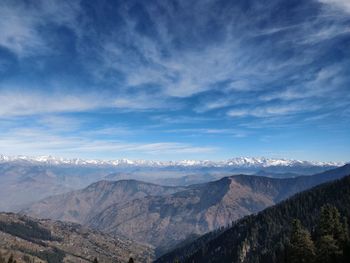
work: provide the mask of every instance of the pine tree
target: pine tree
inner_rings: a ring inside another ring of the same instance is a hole
[[[344,217],[343,220],[343,227],[345,234],[345,239],[343,247],[343,262],[350,262],[350,241],[349,232],[348,221],[346,217]]]
[[[8,263],[14,263],[14,259],[13,254],[11,254],[8,260]]]
[[[326,263],[339,262],[343,255],[343,248],[345,244],[346,236],[344,225],[340,221],[340,214],[336,207],[330,205],[326,205],[322,207],[318,226],[317,235],[317,263]]]
[[[0,252],[0,263],[5,263],[5,260],[2,255],[1,250]]]
[[[128,263],[134,263],[134,261],[132,257],[130,257]]]
[[[288,262],[293,263],[310,263],[314,261],[315,257],[315,247],[310,235],[308,231],[302,227],[300,220],[295,219],[293,222],[289,250],[289,257]]]
[[[345,234],[345,242],[349,242],[350,240],[349,233],[350,235],[349,231],[348,220],[346,216],[344,216],[343,219],[343,227]]]
[[[96,257],[95,256],[93,263],[98,263],[98,261]]]

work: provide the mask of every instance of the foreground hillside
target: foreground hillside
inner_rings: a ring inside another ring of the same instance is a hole
[[[312,176],[305,176],[296,178],[278,179],[256,176],[241,175],[226,177],[216,181],[182,188],[176,187],[166,187],[129,180],[113,182],[103,181],[92,185],[82,190],[45,199],[21,211],[36,217],[57,219],[78,222],[111,234],[122,235],[137,241],[148,243],[156,247],[156,253],[159,255],[191,236],[197,236],[229,224],[233,221],[245,216],[262,210],[294,194],[324,182],[344,176],[350,172],[350,165],[342,167]]]
[[[291,222],[295,219],[299,219],[310,231],[314,230],[318,222],[321,209],[325,204],[330,204],[338,208],[342,215],[350,216],[350,175],[342,179],[321,185],[310,190],[297,194],[291,198],[275,206],[268,208],[256,215],[248,216],[234,223],[232,226],[222,233],[210,233],[163,256],[156,260],[158,263],[179,261],[195,263],[216,262],[269,263],[281,263],[286,262],[286,247],[288,246],[291,229]]]
[[[153,255],[150,247],[133,242],[129,240],[115,237],[114,238],[100,232],[89,229],[76,224],[47,220],[37,220],[32,218],[11,213],[0,213],[0,253],[6,256],[13,254],[17,262],[47,262],[51,263],[70,262],[91,262],[96,258],[101,262],[128,262],[129,258],[133,257],[136,262],[150,262]]]

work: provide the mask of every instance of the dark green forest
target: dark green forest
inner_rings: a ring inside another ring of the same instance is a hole
[[[321,185],[307,191],[297,194],[286,200],[255,215],[248,216],[235,222],[221,234],[210,233],[185,246],[179,248],[159,258],[155,262],[188,262],[192,263],[219,262],[266,263],[313,262],[317,263],[350,262],[349,255],[349,230],[348,220],[350,213],[350,175],[342,179]]]

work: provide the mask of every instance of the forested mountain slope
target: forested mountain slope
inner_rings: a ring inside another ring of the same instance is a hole
[[[298,219],[312,232],[317,224],[321,208],[326,204],[330,204],[338,208],[341,214],[346,216],[350,216],[350,175],[345,178],[324,184],[307,191],[297,194],[275,206],[266,209],[255,215],[247,216],[233,223],[233,225],[222,233],[209,233],[189,244],[175,250],[159,258],[156,262],[160,263],[180,261],[193,263],[218,262],[222,263],[227,262],[263,263],[286,262],[286,248],[288,244],[291,230],[291,223],[294,219]]]

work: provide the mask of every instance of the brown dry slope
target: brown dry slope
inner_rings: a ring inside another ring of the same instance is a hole
[[[172,246],[188,237],[189,234],[202,234],[213,229],[230,224],[234,220],[240,218],[245,215],[259,211],[275,203],[274,197],[279,194],[279,190],[268,192],[264,186],[262,191],[255,191],[249,186],[237,182],[234,177],[227,177],[215,182],[194,186],[189,189],[166,196],[156,196],[139,199],[134,200],[125,204],[113,204],[89,221],[89,226],[96,228],[109,233],[121,234],[132,238],[136,240],[143,241],[152,244],[158,248],[158,253],[167,248]]]
[[[49,220],[39,220],[11,213],[0,213],[0,251],[3,255],[13,253],[18,262],[25,262],[24,259],[35,259],[35,262],[79,262],[83,263],[92,262],[95,257],[101,262],[111,263],[120,262],[127,262],[130,257],[134,258],[136,262],[151,262],[153,255],[152,248],[123,238],[112,237],[97,231],[89,229],[73,223],[67,223]]]

